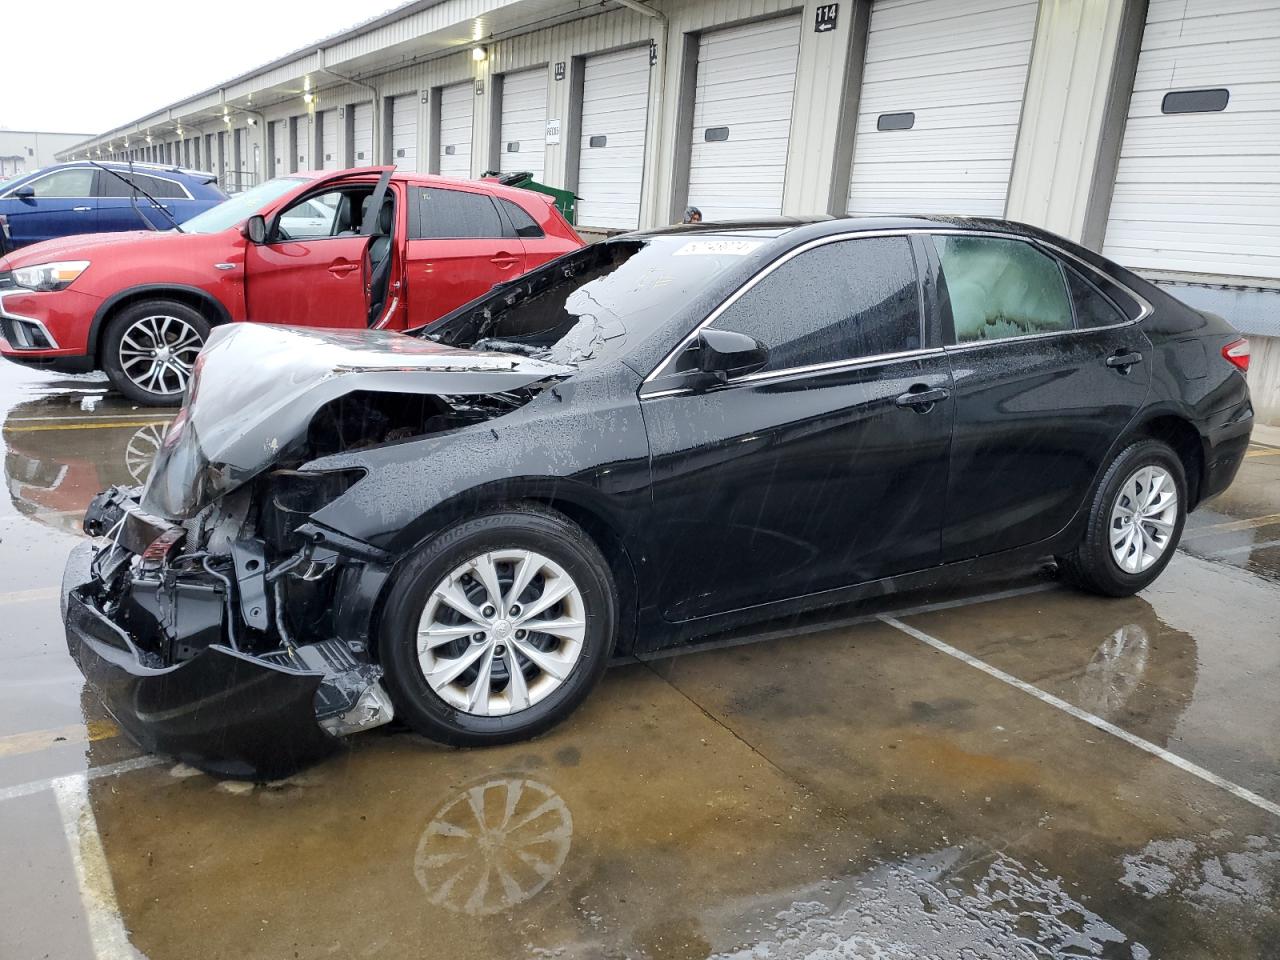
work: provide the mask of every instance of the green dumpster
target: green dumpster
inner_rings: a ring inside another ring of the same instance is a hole
[[[579,198],[571,191],[550,186],[533,180],[531,172],[515,172],[503,174],[497,171],[488,171],[482,174],[482,179],[492,179],[504,185],[529,190],[551,196],[558,210],[571,225],[576,225],[576,202]]]

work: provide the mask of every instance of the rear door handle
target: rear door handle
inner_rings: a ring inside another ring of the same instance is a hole
[[[927,388],[922,385],[917,385],[909,391],[897,397],[895,402],[897,406],[905,408],[910,407],[921,413],[927,413],[935,403],[949,398],[949,391],[942,387]]]
[[[92,210],[92,206],[77,206],[72,208],[73,212],[88,212]]]
[[[339,278],[345,277],[358,268],[359,264],[345,261],[332,264],[328,269],[330,273]]]
[[[490,259],[490,262],[498,266],[503,269],[507,269],[519,263],[519,257],[504,253],[499,253]]]
[[[1132,351],[1118,351],[1107,358],[1105,362],[1108,367],[1117,368],[1122,372],[1127,372],[1128,368],[1143,361],[1143,357],[1141,353]]]

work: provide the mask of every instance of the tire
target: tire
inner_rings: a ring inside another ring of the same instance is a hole
[[[618,616],[617,592],[606,559],[582,530],[558,512],[530,506],[515,506],[458,523],[430,541],[395,576],[380,620],[379,651],[387,688],[400,718],[421,735],[442,743],[463,746],[500,744],[533,737],[563,720],[583,701],[603,673],[614,646]],[[484,602],[493,592],[484,586],[486,556],[490,558],[501,601],[491,612]],[[467,616],[441,599],[441,588],[455,598],[459,595],[480,618]],[[526,555],[532,579],[516,596],[511,595]],[[566,582],[575,589],[543,611],[538,609],[542,599],[565,588]],[[476,658],[451,682],[440,682],[473,654]],[[553,625],[563,633],[554,636],[521,626]],[[420,631],[430,629],[423,641],[437,645],[419,651]],[[481,684],[481,670],[489,662],[488,684]],[[520,671],[520,683],[512,672],[513,662]]]
[[[1162,441],[1146,439],[1131,444],[1116,457],[1104,473],[1092,497],[1084,533],[1072,552],[1057,559],[1065,579],[1087,592],[1114,597],[1130,596],[1152,583],[1172,559],[1181,536],[1186,517],[1187,487],[1184,466],[1174,451]],[[1135,502],[1149,519],[1137,524],[1141,535],[1133,536],[1122,514]],[[1169,505],[1160,490],[1167,490],[1171,482],[1176,501]],[[1157,497],[1150,508],[1143,507],[1142,500],[1155,488]],[[1143,480],[1143,471],[1151,471]]]
[[[211,325],[199,311],[188,305],[174,300],[150,299],[128,305],[112,317],[105,332],[101,352],[101,365],[114,388],[129,399],[144,405],[175,405],[181,402],[190,379],[191,367],[209,335]],[[176,350],[172,356],[156,356],[165,350]]]

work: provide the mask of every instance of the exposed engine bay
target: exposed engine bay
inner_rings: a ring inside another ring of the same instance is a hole
[[[395,557],[314,522],[312,516],[360,482],[365,471],[307,469],[323,456],[402,442],[485,423],[519,408],[572,372],[572,368],[508,354],[464,352],[426,340],[375,331],[353,334],[239,324],[216,331],[199,363],[188,402],[169,429],[146,488],[110,487],[94,499],[84,519],[85,531],[99,540],[81,583],[70,585],[68,623],[82,621],[92,640],[75,655],[92,682],[95,672],[85,653],[124,664],[130,672],[124,708],[98,685],[104,700],[136,739],[223,775],[261,778],[285,774],[332,739],[389,722],[394,714],[369,637],[345,631],[339,622],[345,603],[385,582]],[[321,737],[273,730],[248,751],[215,742],[225,719],[228,669],[249,685],[267,678],[287,691],[261,710],[278,724],[282,702],[299,703],[291,723],[318,726]],[[152,701],[180,719],[167,744],[149,716],[146,725],[120,713],[140,712],[140,701]],[[290,757],[277,764],[268,742],[272,736],[291,740]],[[211,688],[191,698],[190,679],[206,676]],[[189,704],[171,702],[177,690]],[[186,745],[193,731],[204,740]]]

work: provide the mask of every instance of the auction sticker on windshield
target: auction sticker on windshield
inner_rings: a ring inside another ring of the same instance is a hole
[[[761,241],[747,240],[718,239],[699,239],[688,242],[674,252],[674,256],[721,255],[745,256],[763,245]]]

